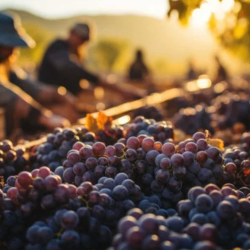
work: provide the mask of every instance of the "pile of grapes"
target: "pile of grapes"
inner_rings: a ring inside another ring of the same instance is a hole
[[[174,130],[171,122],[160,122],[142,117],[136,117],[132,123],[122,127],[112,127],[101,129],[94,133],[85,127],[56,129],[53,134],[48,134],[45,142],[30,150],[26,150],[22,147],[14,148],[11,142],[6,140],[0,143],[0,173],[1,178],[0,195],[0,250],[7,250],[98,250],[106,249],[113,250],[148,250],[193,249],[197,250],[216,249],[250,248],[250,133],[242,134],[242,144],[224,149],[220,146],[217,147],[207,133],[196,132],[190,138],[177,143],[174,140]]]

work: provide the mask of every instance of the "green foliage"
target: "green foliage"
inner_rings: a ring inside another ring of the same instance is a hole
[[[21,49],[21,55],[22,55],[20,63],[25,65],[25,62],[32,62],[36,64],[40,63],[41,60],[44,52],[49,42],[53,40],[54,36],[54,34],[46,29],[44,29],[37,24],[27,23],[24,22],[23,25],[27,33],[34,39],[36,43],[36,47],[32,49]]]
[[[124,64],[126,62],[127,52],[129,48],[130,47],[128,42],[124,40],[115,38],[108,37],[110,38],[103,38],[98,41],[96,45],[92,46],[89,51],[89,59],[88,64],[92,67],[98,68],[99,70],[106,71],[111,71],[120,68],[118,64],[120,63]]]
[[[239,57],[247,61],[250,61],[250,0],[234,0],[234,6],[230,11],[226,12],[223,19],[217,19],[216,15],[212,13],[209,20],[208,25],[210,29],[216,38],[224,48],[228,49],[228,51],[232,52]],[[194,10],[199,8],[203,2],[204,3],[212,0],[168,0],[170,8],[167,14],[169,18],[174,10],[178,12],[180,24],[187,25]],[[217,0],[221,2],[223,0]]]

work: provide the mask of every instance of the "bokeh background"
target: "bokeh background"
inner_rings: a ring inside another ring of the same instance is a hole
[[[225,33],[227,28],[235,21],[227,17],[227,23],[222,27],[217,28],[216,24],[223,23],[230,11],[238,12],[246,7],[237,5],[234,0],[210,0],[203,3],[198,10],[194,8],[200,1],[139,0],[133,1],[99,0],[73,0],[69,1],[49,0],[42,1],[36,0],[1,0],[0,9],[19,14],[26,31],[37,41],[37,46],[32,50],[25,49],[21,51],[20,63],[28,72],[34,72],[40,61],[45,49],[50,42],[57,37],[65,37],[72,24],[78,21],[88,21],[94,28],[94,35],[91,43],[85,51],[85,66],[95,72],[112,73],[119,75],[125,75],[134,56],[135,48],[142,48],[145,52],[145,59],[156,81],[166,82],[173,78],[182,78],[186,72],[189,61],[193,62],[195,69],[201,73],[208,73],[212,79],[217,66],[214,59],[215,54],[219,56],[222,63],[231,75],[247,75],[250,67],[247,39],[244,46],[239,47],[235,50],[232,44],[226,47],[216,32],[216,28],[221,30]],[[245,33],[248,21],[243,17],[233,34],[240,39]],[[168,17],[167,13],[174,9]],[[222,37],[228,41],[230,37]],[[237,38],[233,42],[237,44]],[[183,3],[188,5],[183,7]]]

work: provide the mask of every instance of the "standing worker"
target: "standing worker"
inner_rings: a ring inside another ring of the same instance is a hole
[[[149,71],[144,60],[144,58],[142,50],[138,49],[135,54],[135,58],[131,65],[129,69],[129,79],[133,81],[146,81],[148,76],[149,76]]]

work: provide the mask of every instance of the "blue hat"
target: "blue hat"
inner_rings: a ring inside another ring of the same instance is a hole
[[[13,17],[2,12],[0,12],[0,45],[3,45],[11,47],[29,47],[31,48],[35,46],[35,43],[33,39],[29,36],[27,34],[21,25],[21,21],[20,20],[16,15],[13,19]]]

